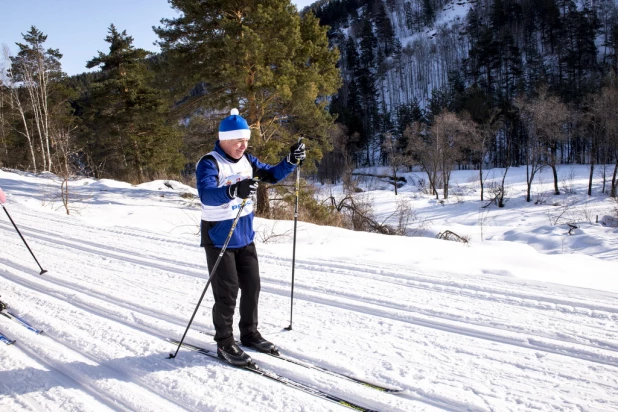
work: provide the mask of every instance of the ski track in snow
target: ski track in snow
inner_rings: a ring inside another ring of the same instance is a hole
[[[618,296],[609,293],[502,277],[417,273],[405,267],[330,260],[317,261],[297,259],[294,309],[295,329],[284,333],[281,328],[288,325],[291,259],[262,252],[258,244],[262,277],[261,330],[289,355],[334,370],[405,389],[402,395],[389,395],[258,354],[253,357],[266,368],[374,409],[394,411],[421,410],[617,410],[618,402]],[[1,295],[10,295],[11,310],[46,332],[38,336],[5,318],[0,319],[0,329],[18,342],[0,350],[0,410],[247,410],[321,411],[346,409],[242,371],[204,359],[201,355],[184,351],[173,361],[164,358],[176,348],[162,340],[168,336],[180,338],[207,279],[205,260],[196,237],[167,236],[139,229],[89,226],[51,213],[42,215],[27,208],[12,212],[37,256],[54,256],[48,273],[40,277],[31,258],[21,243],[4,241],[0,263]],[[211,330],[210,313],[213,298],[208,292],[186,341],[213,348],[212,339],[195,332]],[[4,240],[17,236],[9,222],[0,221],[0,234]]]

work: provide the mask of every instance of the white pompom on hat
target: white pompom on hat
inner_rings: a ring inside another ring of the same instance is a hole
[[[251,131],[245,119],[239,115],[238,109],[234,108],[230,111],[230,115],[222,120],[219,127],[219,140],[249,139],[250,139]]]

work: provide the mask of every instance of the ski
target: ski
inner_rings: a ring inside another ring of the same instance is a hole
[[[344,373],[334,371],[314,364],[306,363],[298,359],[286,355],[271,353],[260,352],[250,347],[246,347],[239,342],[236,343],[254,352],[263,353],[269,356],[280,359],[287,362],[304,367],[308,369],[312,369],[359,384],[382,392],[391,393],[398,393],[403,392],[403,389],[385,386],[369,382]]]
[[[237,368],[252,372],[272,380],[312,395],[349,408],[355,410],[369,412],[378,412],[374,410],[366,408],[342,398],[328,393],[270,371],[261,368],[254,363],[247,366],[237,367]],[[227,365],[234,367],[224,360],[218,357],[217,353],[208,349],[185,343],[180,346],[209,357]],[[167,341],[175,345],[179,345],[179,341],[167,337]]]
[[[272,353],[264,353],[267,355],[296,365],[315,370],[337,377],[383,392],[390,393],[398,393],[403,392],[403,389],[386,386],[366,381],[344,373],[335,371],[313,364],[302,361],[299,359],[285,355]],[[240,346],[247,348],[240,342],[235,342]],[[211,336],[213,336],[206,332],[199,332]],[[248,349],[258,352],[255,349],[248,347]]]
[[[0,300],[0,314],[16,322],[30,330],[38,334],[42,333],[43,331],[35,328],[27,322],[21,318],[13,314],[7,310],[8,305]]]
[[[14,341],[16,340],[11,340],[1,333],[0,334],[0,342],[4,342],[6,345],[10,345],[16,342]]]
[[[0,311],[0,315],[2,315],[9,319],[10,319],[16,322],[37,334],[40,334],[44,331],[35,328],[27,322],[21,318],[17,316],[12,313],[5,310],[1,310],[3,311]]]

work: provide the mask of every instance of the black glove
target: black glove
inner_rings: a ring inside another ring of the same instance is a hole
[[[228,195],[232,198],[237,197],[245,199],[253,195],[257,192],[258,186],[258,180],[251,178],[249,178],[233,184],[228,187]]]
[[[290,152],[287,157],[287,161],[292,164],[297,164],[302,161],[306,158],[305,143],[299,142],[290,147]]]

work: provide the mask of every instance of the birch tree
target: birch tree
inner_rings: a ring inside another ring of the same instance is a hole
[[[52,147],[50,101],[53,83],[62,76],[60,60],[62,56],[58,49],[44,49],[44,44],[48,37],[32,25],[30,31],[23,35],[25,43],[16,43],[19,48],[17,55],[9,58],[12,62],[9,74],[12,80],[13,100],[22,120],[24,129],[21,133],[26,137],[31,148],[33,167],[36,171],[37,167],[33,141],[34,137],[38,135],[39,152],[41,157],[43,171],[52,171]],[[32,118],[32,127],[28,125],[27,116]],[[24,97],[21,96],[20,90],[25,90]]]

